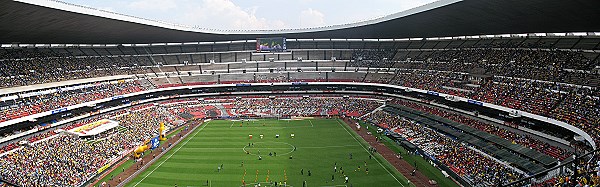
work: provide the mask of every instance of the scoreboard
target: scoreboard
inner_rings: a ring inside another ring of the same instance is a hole
[[[259,52],[285,52],[286,50],[286,39],[282,37],[276,37],[274,38],[257,38],[256,43],[256,51]]]

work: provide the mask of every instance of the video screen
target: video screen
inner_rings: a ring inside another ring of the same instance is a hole
[[[277,37],[279,38],[257,38],[256,48],[257,52],[281,52],[286,51],[286,43],[285,38],[281,37]]]

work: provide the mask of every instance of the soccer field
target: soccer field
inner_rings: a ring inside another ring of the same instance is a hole
[[[345,125],[341,120],[333,119],[319,119],[287,120],[265,119],[254,121],[240,121],[216,120],[207,122],[198,128],[151,166],[126,185],[147,187],[160,186],[177,186],[181,187],[190,186],[242,186],[244,180],[248,187],[260,182],[262,186],[270,186],[270,182],[282,182],[287,181],[288,186],[302,187],[305,180],[308,186],[407,186],[407,180],[379,155],[369,159],[368,145]],[[348,175],[349,182],[345,183],[343,175]],[[249,134],[254,135],[250,140]],[[293,139],[290,134],[296,135]],[[277,139],[276,134],[281,135]],[[337,172],[333,171],[337,166]],[[264,137],[260,138],[261,133]],[[222,164],[223,168],[219,169]]]

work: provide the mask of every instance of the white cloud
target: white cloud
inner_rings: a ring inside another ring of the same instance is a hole
[[[171,10],[177,8],[177,2],[174,1],[176,0],[138,0],[132,2],[128,4],[128,6],[134,9],[144,10],[153,11],[163,11]]]
[[[283,27],[287,24],[280,20],[270,20],[256,16],[256,12],[260,8],[256,6],[245,9],[236,5],[229,0],[202,0],[202,2],[194,7],[183,16],[184,22],[199,26],[203,28],[235,29],[274,29]],[[275,17],[279,16],[279,12],[273,12]]]
[[[318,11],[311,8],[309,8],[300,12],[300,25],[302,28],[313,27],[325,26],[324,14]]]
[[[252,1],[244,0],[130,0],[126,1],[120,0],[104,0],[100,1],[78,0],[62,0],[71,3],[87,5],[98,8],[139,17],[188,25],[196,25],[204,28],[225,29],[270,29],[314,27],[350,23],[366,20],[394,13],[435,1],[436,0],[373,0],[369,1],[357,0],[287,0],[283,1],[275,0]]]

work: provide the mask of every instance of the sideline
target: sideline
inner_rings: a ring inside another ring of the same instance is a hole
[[[192,137],[189,137],[189,138],[187,136],[184,138],[188,138],[184,143],[180,146],[164,160],[144,177],[134,185],[134,187],[138,185],[143,181],[157,169],[169,159],[175,154],[183,147],[194,137],[207,126],[210,122],[209,120],[209,122],[205,124],[197,131],[196,131]],[[158,157],[159,159],[162,157]]]
[[[161,157],[173,148],[174,147],[171,147],[166,150],[158,155],[157,154],[157,158],[151,160],[141,168],[126,178],[120,183],[115,186],[118,187],[122,187],[124,186],[136,177],[141,173],[143,172],[149,167],[156,161],[161,158],[163,158]],[[185,136],[181,138],[176,141],[173,145],[173,146],[177,146],[182,140],[188,137],[191,133],[191,132],[195,131],[198,127],[203,125],[207,125],[210,121],[206,122],[203,122],[195,126],[194,128],[190,129],[190,133],[183,135]]]
[[[296,146],[293,145],[285,142],[256,142],[256,144],[276,143],[288,145],[292,148],[270,148],[266,147],[263,149],[269,149],[267,150],[276,149],[280,149],[284,150],[291,149],[289,152],[280,154],[281,155],[287,155],[295,151],[296,150]],[[246,148],[249,146],[247,145],[242,148],[242,149],[245,153],[246,152],[251,155],[256,155],[261,156],[261,155],[253,153],[252,153],[247,152]],[[260,148],[257,148],[259,151],[260,153]]]
[[[346,127],[339,121],[342,119],[338,119],[337,122],[355,141],[361,145],[361,146],[368,154],[372,155],[367,149],[354,135],[350,133]],[[405,187],[388,169],[388,168],[383,165],[379,160],[380,159],[375,159],[381,167],[383,167],[387,172],[390,175],[403,187]]]
[[[90,182],[87,186],[92,186],[92,187],[96,185],[101,181],[104,179],[111,173],[115,170],[117,169],[125,163],[131,159],[127,156],[125,157],[124,157],[118,162],[114,164],[116,165],[111,166],[109,170],[104,171],[94,182]],[[167,133],[167,136],[169,136],[174,133],[180,131],[184,128],[185,128],[185,125],[182,125],[178,127]],[[135,165],[133,165],[129,167],[133,167]]]

